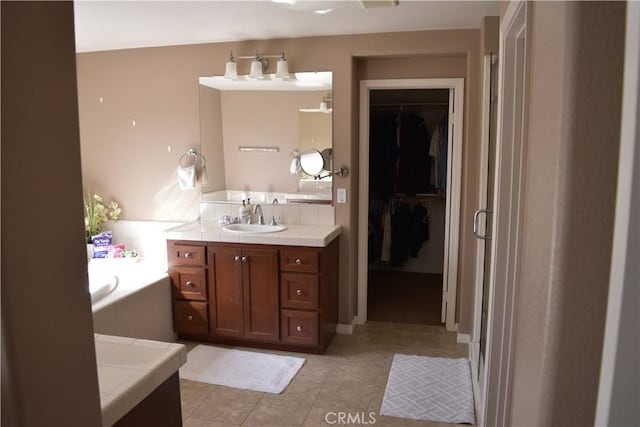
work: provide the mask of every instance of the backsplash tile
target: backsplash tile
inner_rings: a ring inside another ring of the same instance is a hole
[[[166,263],[167,257],[165,230],[181,225],[181,222],[142,221],[121,220],[109,222],[106,227],[113,232],[113,240],[115,244],[125,244],[126,249],[137,251],[140,256],[161,263]]]
[[[308,204],[281,204],[277,205],[269,204],[261,204],[266,225],[270,223],[271,220],[275,215],[277,223],[282,224],[335,225],[335,209],[333,206]],[[238,211],[241,205],[237,203],[223,203],[207,202],[201,204],[201,220],[217,222],[225,215],[229,215],[233,218],[239,215]],[[252,213],[255,208],[255,203],[251,203]],[[254,220],[257,220],[254,213]]]
[[[323,225],[335,225],[335,210],[333,206],[318,206],[318,224]]]
[[[318,224],[318,206],[300,206],[300,224]]]

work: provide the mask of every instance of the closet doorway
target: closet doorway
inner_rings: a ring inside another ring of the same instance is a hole
[[[372,320],[439,325],[444,323],[448,330],[456,330],[455,315],[460,201],[463,79],[392,79],[361,81],[360,91],[359,222],[358,309],[357,324]]]

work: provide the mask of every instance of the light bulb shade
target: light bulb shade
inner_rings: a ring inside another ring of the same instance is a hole
[[[251,63],[249,77],[254,78],[262,78],[263,76],[262,66],[262,62],[258,60],[253,60]]]
[[[275,77],[281,79],[289,79],[290,77],[289,71],[288,68],[288,63],[286,59],[280,59],[279,61],[278,59],[276,73]]]
[[[229,79],[234,79],[234,80],[238,79],[238,77],[236,63],[232,61],[230,61],[226,63],[224,78]]]

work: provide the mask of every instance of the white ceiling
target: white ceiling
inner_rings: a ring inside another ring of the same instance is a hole
[[[322,0],[226,1],[94,1],[82,0],[75,2],[76,51],[81,52],[144,47],[246,40],[330,35],[439,29],[479,28],[481,17],[498,15],[499,1],[430,1],[400,0],[399,5],[394,7],[376,7],[364,9],[356,0],[332,1]],[[332,9],[328,13],[320,14],[314,11]]]

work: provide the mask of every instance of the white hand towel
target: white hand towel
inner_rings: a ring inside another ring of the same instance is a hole
[[[295,158],[291,160],[290,171],[291,174],[298,174],[300,171],[300,161],[298,157]]]
[[[195,165],[185,166],[180,165],[178,168],[178,183],[180,188],[184,190],[189,189],[194,189],[196,186],[196,176]]]

